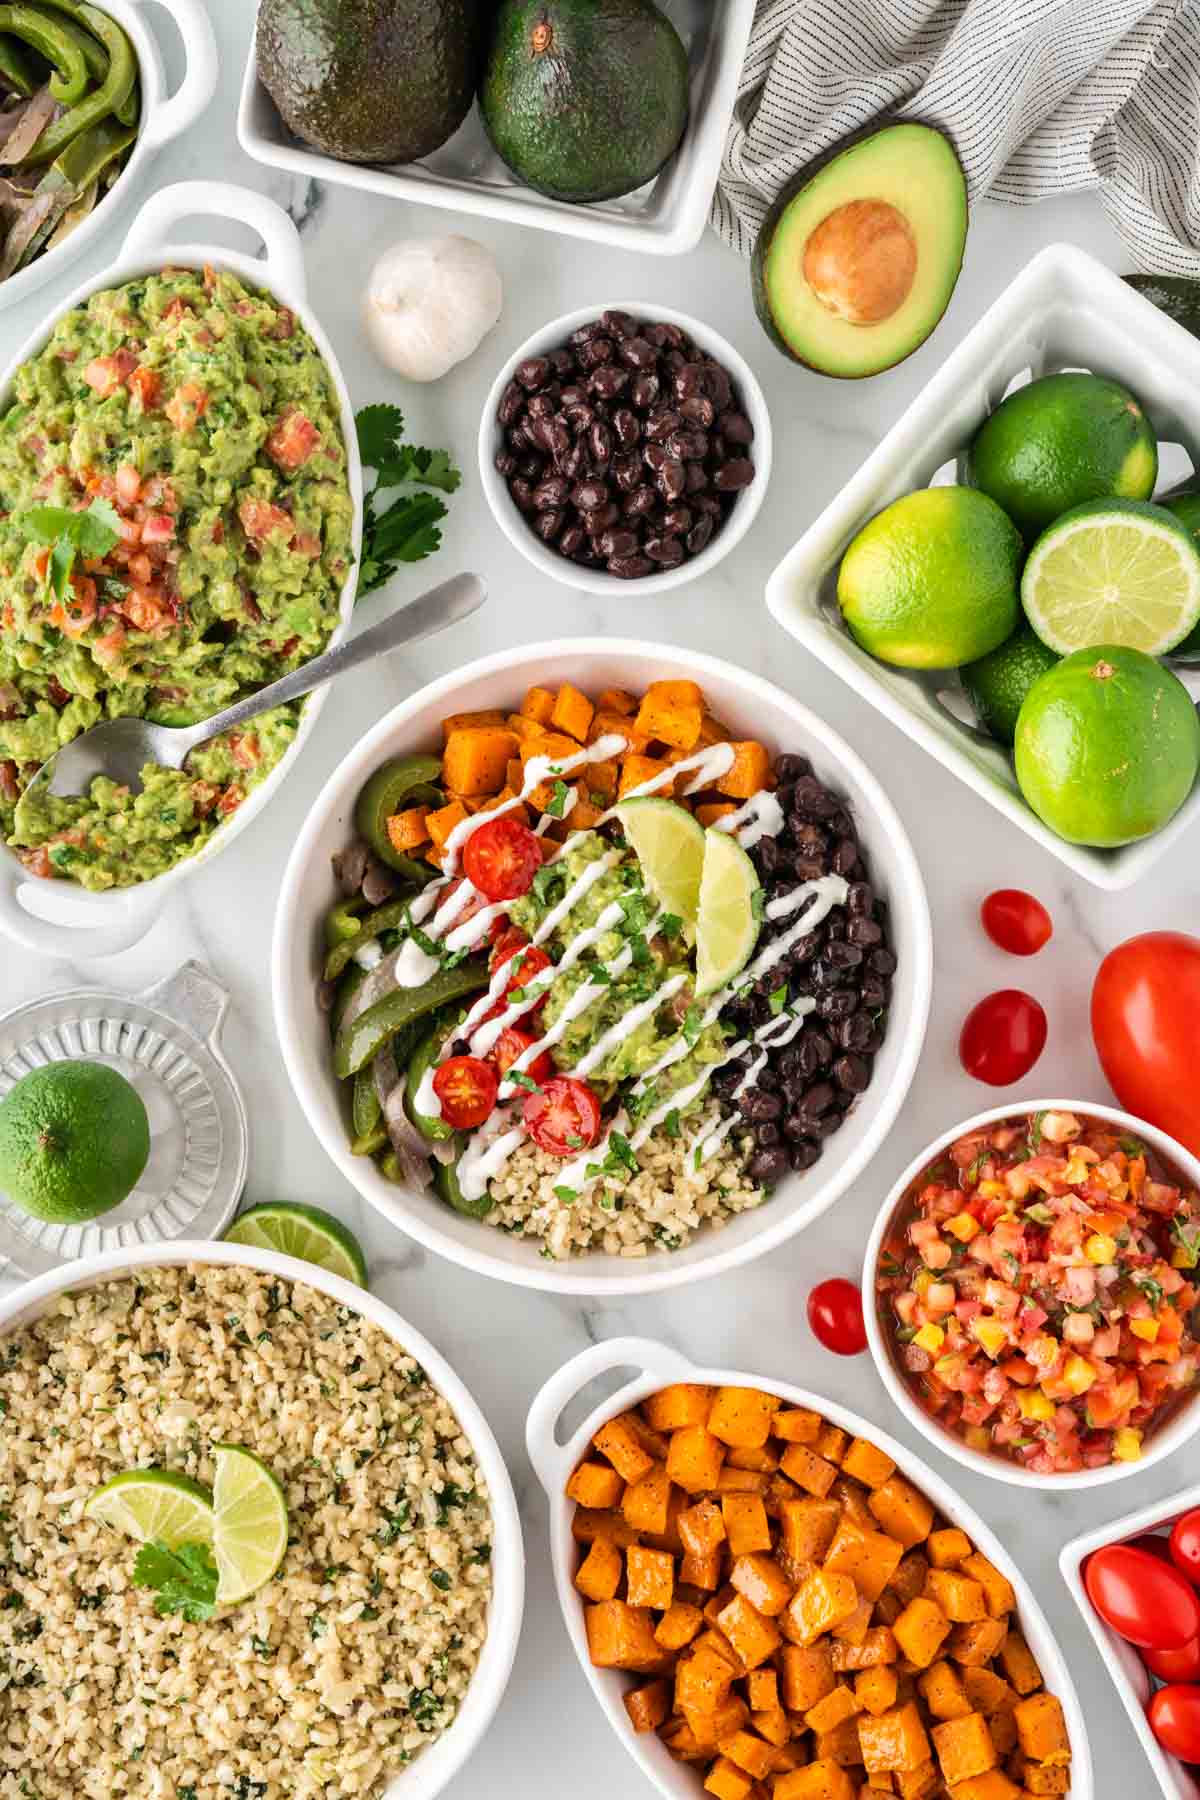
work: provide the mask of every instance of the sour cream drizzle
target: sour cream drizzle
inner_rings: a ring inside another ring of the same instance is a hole
[[[750,849],[765,837],[775,837],[782,831],[785,821],[782,807],[774,794],[764,789],[756,793],[739,808],[717,820],[715,828],[736,835],[743,848]]]

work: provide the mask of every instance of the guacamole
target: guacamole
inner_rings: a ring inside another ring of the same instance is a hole
[[[102,718],[138,714],[168,725],[199,721],[320,653],[334,628],[352,557],[353,508],[336,392],[315,344],[289,310],[226,272],[171,269],[95,295],[60,320],[45,347],[19,371],[0,429],[0,828],[32,873],[69,878],[92,890],[130,885],[155,877],[200,848],[283,756],[297,732],[298,706],[281,708],[193,753],[186,772],[150,768],[139,796],[100,778],[86,797],[20,802],[23,785],[53,751]],[[52,552],[20,523],[30,509],[81,510],[99,498],[115,510],[117,542],[100,556],[78,556],[62,594],[55,592]]]

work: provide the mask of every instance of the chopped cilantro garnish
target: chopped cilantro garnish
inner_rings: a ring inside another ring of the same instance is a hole
[[[667,913],[660,919],[658,928],[661,935],[670,940],[678,939],[682,932],[682,919],[678,915]]]
[[[786,981],[769,994],[769,1004],[772,1014],[777,1015],[782,1012],[787,1003],[789,995],[789,989]]]
[[[698,1003],[693,1002],[689,1007],[682,1023],[682,1034],[689,1047],[693,1047],[699,1038],[703,1023],[703,1011]]]
[[[547,815],[559,819],[564,817],[567,805],[569,790],[565,782],[560,779],[555,781],[550,799],[544,809]]]
[[[755,888],[752,893],[751,900],[752,915],[755,920],[762,921],[765,916],[765,908],[766,904],[764,891],[761,886]]]
[[[615,1130],[610,1133],[608,1153],[605,1159],[605,1172],[616,1172],[623,1166],[634,1173],[638,1172],[639,1167],[636,1154],[627,1138],[621,1133]]]
[[[435,1569],[430,1573],[430,1579],[433,1585],[443,1592],[449,1591],[453,1584],[452,1577],[445,1570]]]
[[[556,1186],[553,1190],[554,1196],[567,1205],[572,1205],[578,1198],[578,1191],[565,1184]]]
[[[141,1546],[134,1565],[133,1580],[135,1585],[156,1589],[155,1609],[161,1616],[179,1612],[190,1623],[199,1623],[211,1617],[215,1609],[218,1580],[218,1570],[208,1545],[201,1542],[184,1542],[173,1551],[160,1541],[154,1540]]]
[[[678,1109],[673,1109],[667,1113],[663,1122],[663,1127],[666,1134],[671,1140],[677,1140],[681,1134],[680,1115]]]
[[[504,1078],[509,1082],[531,1093],[540,1093],[540,1085],[526,1073],[511,1066]]]

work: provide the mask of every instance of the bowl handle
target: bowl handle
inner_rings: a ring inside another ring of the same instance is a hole
[[[146,121],[140,140],[150,149],[156,150],[189,128],[207,108],[215,94],[219,69],[219,58],[213,29],[204,0],[158,0],[174,19],[183,43],[185,55],[185,75],[176,93],[157,107]]]
[[[594,1345],[578,1354],[552,1375],[533,1400],[526,1422],[526,1445],[531,1464],[548,1496],[560,1493],[575,1458],[574,1440],[563,1446],[557,1440],[556,1429],[563,1410],[593,1379],[624,1366],[635,1366],[640,1375],[611,1396],[606,1406],[614,1414],[622,1410],[622,1398],[646,1372],[666,1384],[694,1379],[696,1369],[683,1354],[653,1340],[625,1336]]]
[[[106,925],[71,924],[44,919],[28,910],[19,898],[23,888],[38,886],[44,891],[48,884],[27,877],[10,855],[0,853],[0,933],[37,954],[69,960],[109,957],[134,946],[150,932],[164,904],[163,898],[149,890],[110,895],[107,906],[120,915]]]
[[[181,220],[204,215],[242,223],[258,233],[265,247],[265,270],[269,285],[293,306],[303,305],[307,293],[301,237],[295,225],[282,208],[265,196],[235,184],[192,180],[162,189],[148,200],[129,229],[122,251],[122,260],[148,260],[167,252],[169,234]]]

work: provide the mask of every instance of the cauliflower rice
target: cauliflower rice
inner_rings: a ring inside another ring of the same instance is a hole
[[[418,1366],[377,1327],[313,1289],[234,1267],[158,1268],[58,1299],[49,1312],[0,1341],[0,1791],[5,1800],[103,1800],[114,1794],[157,1800],[327,1800],[380,1795],[388,1779],[450,1726],[484,1646],[490,1590],[491,1517],[485,1485],[455,1415]],[[136,1546],[82,1511],[99,1484],[125,1469],[160,1465],[212,1484],[211,1444],[224,1440],[255,1450],[286,1488],[290,1545],[278,1574],[252,1597],[198,1625],[154,1612],[154,1593],[131,1585]]]
[[[590,1249],[634,1259],[657,1249],[682,1249],[702,1226],[718,1229],[732,1217],[763,1203],[765,1190],[749,1182],[746,1172],[748,1152],[741,1142],[728,1137],[717,1152],[696,1169],[692,1150],[698,1139],[720,1122],[722,1114],[715,1108],[698,1120],[689,1119],[687,1136],[672,1137],[660,1128],[636,1152],[639,1174],[615,1173],[567,1202],[554,1192],[563,1168],[562,1159],[540,1150],[531,1139],[521,1144],[488,1190],[495,1204],[486,1216],[487,1223],[514,1235],[544,1239],[542,1255],[559,1261]]]

